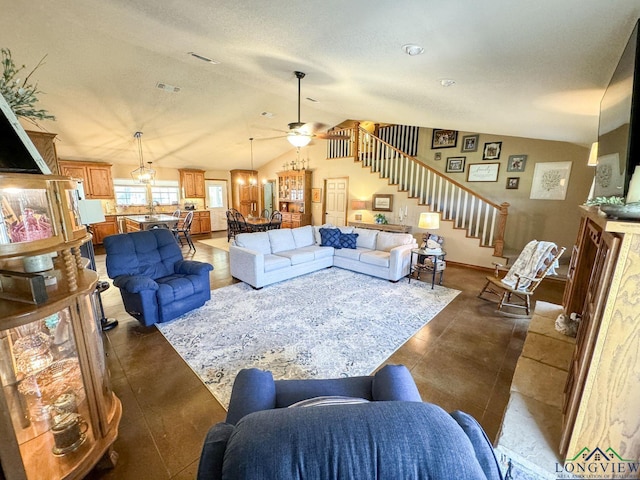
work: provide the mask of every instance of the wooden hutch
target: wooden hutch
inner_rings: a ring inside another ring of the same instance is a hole
[[[0,178],[0,201],[2,206],[0,224],[0,309],[2,316],[0,327],[0,433],[1,479],[82,479],[97,464],[113,466],[118,456],[111,447],[116,438],[122,413],[121,403],[111,389],[103,344],[100,320],[95,301],[97,273],[84,267],[87,262],[80,256],[80,246],[91,239],[79,218],[77,184],[68,178],[50,175],[2,174]]]
[[[282,228],[294,228],[311,224],[311,199],[312,171],[308,170],[292,170],[278,173],[278,209],[282,214]]]
[[[259,216],[260,212],[260,204],[259,195],[260,189],[257,183],[258,172],[254,170],[247,170],[235,169],[230,171],[231,179],[231,185],[232,207],[240,212],[244,217],[253,216]]]
[[[572,255],[563,302],[566,315],[576,312],[582,315],[576,341],[576,346],[569,369],[565,392],[560,453],[566,458],[573,457],[584,448],[613,448],[623,459],[640,459],[640,382],[640,361],[638,355],[638,345],[640,337],[640,222],[608,219],[594,207],[581,207],[581,222],[578,237]]]

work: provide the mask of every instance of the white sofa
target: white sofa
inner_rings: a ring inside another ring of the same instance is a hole
[[[238,234],[230,246],[229,255],[231,276],[257,288],[325,268],[334,266],[390,280],[395,282],[409,274],[412,249],[418,247],[413,235],[349,227],[333,227],[325,225],[320,227],[307,226],[291,229],[279,229],[260,232]],[[321,245],[320,228],[338,228],[343,235],[356,234],[356,248],[337,248]]]

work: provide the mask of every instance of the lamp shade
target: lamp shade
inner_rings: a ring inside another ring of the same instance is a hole
[[[420,214],[419,220],[418,227],[422,229],[431,230],[439,229],[439,225],[440,215],[435,212],[424,212]]]
[[[364,200],[352,200],[351,204],[351,208],[354,210],[363,210],[366,208],[366,204]]]
[[[598,150],[598,142],[594,142],[591,147],[588,161],[587,165],[590,166],[597,166]]]
[[[290,132],[287,136],[288,141],[295,147],[303,147],[309,144],[311,140],[311,136],[305,133],[295,132]]]

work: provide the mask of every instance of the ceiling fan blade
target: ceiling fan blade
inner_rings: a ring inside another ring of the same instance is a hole
[[[332,134],[331,132],[327,132],[325,133],[316,133],[315,136],[317,138],[327,140],[349,140],[351,139],[351,135],[347,134],[342,134],[336,133]]]
[[[267,137],[257,137],[253,139],[256,141],[264,141],[277,139],[286,138],[288,134],[285,132],[284,134],[275,136]]]

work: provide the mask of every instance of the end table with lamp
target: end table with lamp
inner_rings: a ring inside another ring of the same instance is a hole
[[[443,239],[437,235],[428,233],[423,236],[423,242],[420,248],[412,250],[411,261],[411,267],[409,277],[409,283],[415,273],[416,279],[420,280],[420,274],[424,272],[432,273],[432,289],[434,286],[437,273],[440,273],[439,284],[442,284],[444,270],[446,267],[445,259],[446,253],[441,247]],[[439,223],[440,215],[436,212],[424,212],[420,214],[418,228],[430,231],[439,229]],[[417,257],[414,264],[414,255]]]

